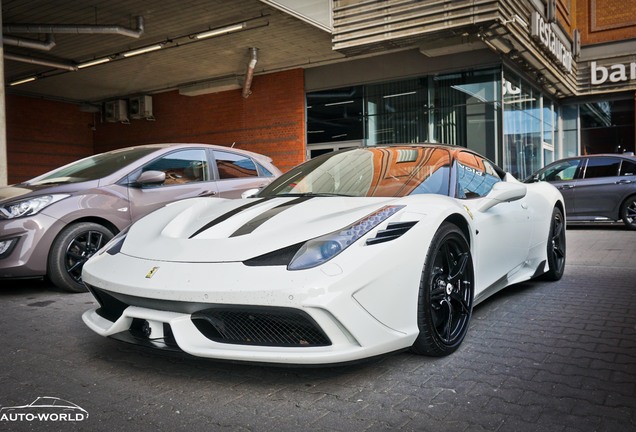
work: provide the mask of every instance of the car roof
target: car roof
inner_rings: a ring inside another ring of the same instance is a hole
[[[200,143],[151,143],[149,144],[143,144],[135,146],[128,146],[123,148],[110,150],[111,151],[118,151],[133,148],[141,148],[145,147],[158,149],[171,148],[177,149],[179,148],[194,147],[211,148],[223,151],[231,151],[251,156],[257,159],[264,159],[270,161],[272,159],[264,155],[247,150],[235,147],[231,146],[226,146],[214,144]]]
[[[633,153],[629,152],[627,153],[609,153],[591,154],[587,154],[576,156],[572,156],[559,159],[554,162],[566,160],[578,159],[583,158],[588,158],[593,159],[603,157],[616,157],[621,158],[630,159],[634,160],[636,157]]]

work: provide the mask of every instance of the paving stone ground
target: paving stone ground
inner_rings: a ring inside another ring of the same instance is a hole
[[[95,303],[90,295],[59,293],[43,281],[1,281],[0,296],[0,407],[24,405],[43,395],[69,400],[85,409],[90,417],[80,422],[0,421],[0,430],[17,431],[205,431],[471,431],[523,432],[636,431],[636,234],[616,226],[568,228],[568,262],[563,280],[555,283],[532,281],[511,287],[476,307],[466,340],[458,351],[447,358],[426,358],[403,352],[355,365],[325,368],[290,368],[224,363],[148,350],[98,337],[82,323],[81,314]]]

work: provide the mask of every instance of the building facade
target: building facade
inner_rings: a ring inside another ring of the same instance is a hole
[[[394,143],[439,142],[464,146],[480,152],[521,179],[557,158],[587,153],[635,152],[636,56],[636,9],[622,0],[324,0],[330,13],[332,26],[321,24],[319,32],[330,31],[330,47],[339,59],[278,68],[274,71],[260,71],[254,76],[252,96],[242,99],[240,89],[188,97],[174,90],[152,94],[156,122],[138,120],[125,124],[104,122],[99,113],[78,112],[77,106],[63,102],[23,96],[13,91],[7,98],[7,157],[9,184],[22,181],[77,158],[110,149],[152,142],[207,142],[240,147],[269,155],[284,170],[320,153],[352,146]],[[303,19],[303,13],[319,1],[260,1],[290,9],[290,19]]]
[[[391,50],[390,54],[306,70],[308,156],[343,147],[398,142],[441,142],[469,147],[487,156],[521,179],[556,159],[584,153],[610,153],[634,151],[635,122],[634,99],[636,84],[636,11],[617,1],[445,1],[395,2],[387,1],[365,2],[341,0],[334,2],[333,47],[350,55]]]

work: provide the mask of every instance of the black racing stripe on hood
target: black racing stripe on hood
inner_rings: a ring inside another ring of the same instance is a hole
[[[261,225],[278,214],[313,197],[309,196],[306,197],[300,197],[289,202],[279,205],[268,210],[249,221],[232,234],[229,237],[235,237],[248,234],[252,232]]]
[[[238,207],[224,214],[209,222],[202,227],[193,233],[189,238],[190,239],[194,237],[204,231],[220,223],[241,212],[249,208],[262,203],[266,201],[275,198],[273,197],[268,197],[263,199],[257,200],[248,204]]]

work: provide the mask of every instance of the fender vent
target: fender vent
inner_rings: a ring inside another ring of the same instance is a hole
[[[376,237],[367,239],[366,244],[368,245],[372,245],[393,240],[400,237],[405,233],[417,223],[417,221],[413,221],[411,222],[397,222],[389,223],[386,229],[378,231]]]

